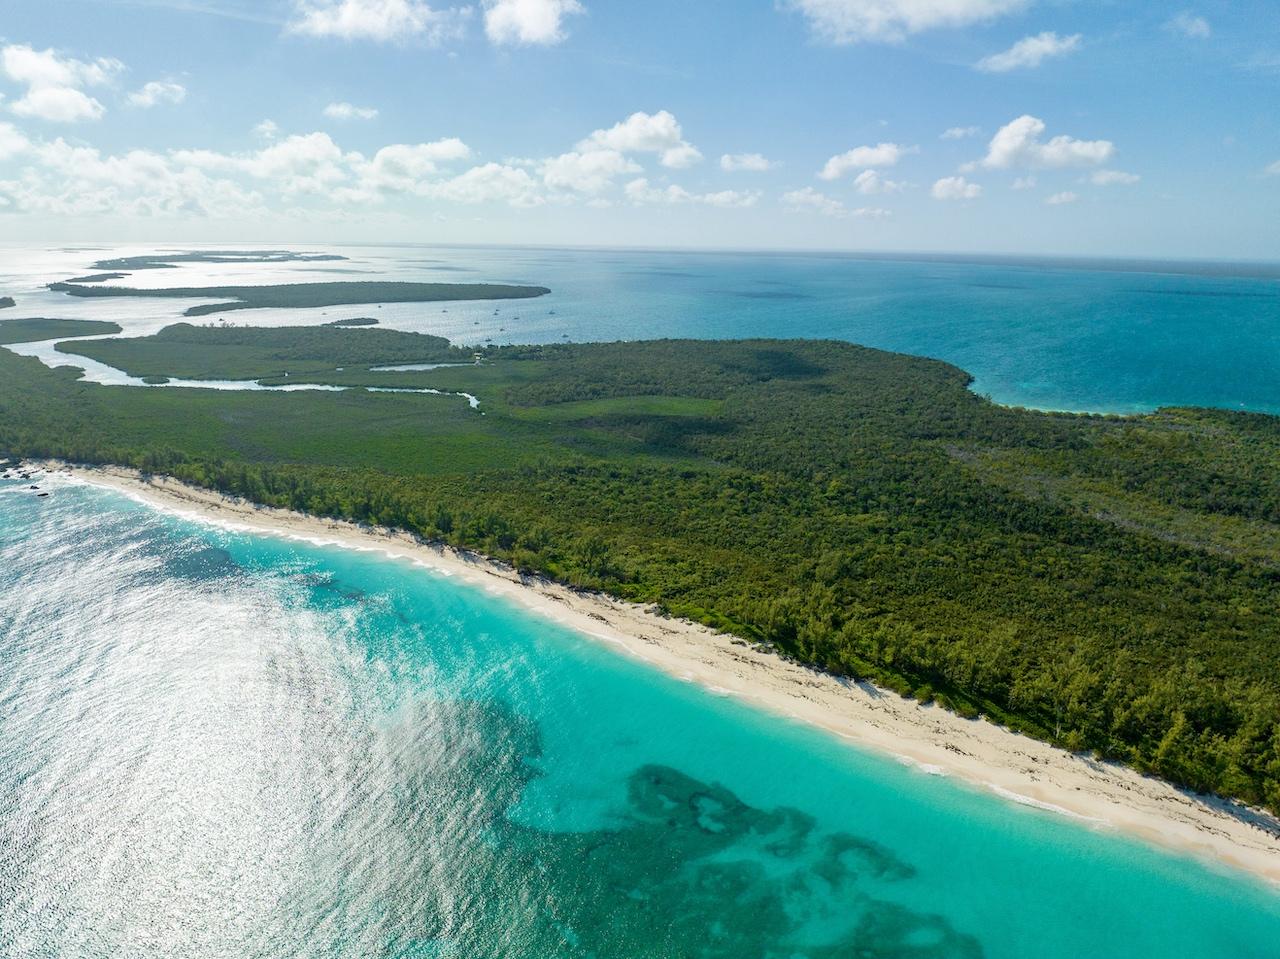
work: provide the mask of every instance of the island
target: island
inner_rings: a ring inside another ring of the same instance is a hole
[[[194,317],[245,309],[268,308],[310,308],[367,303],[446,302],[464,300],[500,300],[539,297],[552,292],[546,287],[497,284],[459,284],[377,281],[303,283],[260,286],[228,286],[145,289],[111,286],[90,286],[62,281],[48,284],[48,289],[79,297],[150,297],[224,300],[228,301],[189,307],[183,315]]]
[[[0,309],[14,307],[16,304],[15,300],[9,296],[0,296]]]
[[[1221,410],[1168,409],[1142,417],[1068,415],[1001,407],[971,392],[969,374],[947,363],[825,340],[658,341],[465,349],[424,334],[325,327],[273,329],[179,325],[149,337],[70,342],[58,346],[149,377],[243,378],[349,387],[339,391],[224,391],[94,385],[0,350],[0,455],[126,466],[272,506],[397,530],[480,554],[578,589],[593,590],[715,628],[799,664],[999,723],[1070,750],[1122,762],[1186,787],[1280,810],[1280,481],[1280,418]],[[385,371],[373,366],[427,361],[446,364],[424,370]],[[478,396],[479,410],[448,393]]]
[[[70,337],[109,335],[122,332],[122,328],[115,322],[71,319],[41,318],[0,319],[0,344],[13,344],[45,341]]]
[[[353,317],[353,318],[334,320],[324,324],[333,327],[362,327],[375,326],[379,324],[379,320],[371,317]]]

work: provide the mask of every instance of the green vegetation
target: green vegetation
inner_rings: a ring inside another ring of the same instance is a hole
[[[122,331],[120,326],[112,322],[69,319],[23,318],[0,321],[0,344],[11,344],[42,341],[67,337],[90,336],[118,333]]]
[[[544,287],[491,284],[455,284],[378,281],[354,281],[346,282],[305,283],[262,286],[234,286],[150,289],[104,286],[87,286],[64,282],[47,284],[50,290],[80,297],[148,297],[217,299],[230,298],[234,301],[188,307],[184,315],[193,317],[244,309],[267,308],[309,308],[366,303],[433,302],[465,300],[499,300],[537,297],[551,292]]]
[[[10,308],[16,305],[15,301],[12,297],[4,296],[0,298],[0,308]]]
[[[375,326],[380,323],[376,318],[368,317],[354,317],[354,318],[334,320],[325,324],[326,326],[339,327],[358,327]]]
[[[252,251],[194,251],[151,254],[107,259],[96,262],[93,268],[101,270],[139,270],[173,268],[182,263],[260,263],[344,261],[346,257],[334,254],[305,254],[282,250],[256,250]]]
[[[275,505],[400,528],[507,560],[518,567],[692,617],[821,668],[873,681],[969,715],[980,713],[1074,750],[1091,750],[1189,786],[1280,808],[1280,418],[1221,411],[1169,410],[1147,417],[1084,417],[1001,408],[969,392],[967,374],[944,363],[825,341],[655,342],[490,349],[483,364],[414,372],[372,372],[367,354],[337,362],[330,346],[367,346],[381,331],[319,330],[342,341],[269,345],[265,334],[233,329],[239,344],[218,343],[226,331],[178,327],[210,341],[146,354],[148,373],[191,376],[196,353],[209,376],[262,367],[263,350],[282,351],[296,381],[464,390],[482,398],[484,416],[453,397],[349,392],[224,392],[95,386],[0,350],[0,453],[130,465]],[[169,332],[114,349],[135,373],[144,351],[170,347]],[[414,348],[392,362],[419,359]]]
[[[332,372],[342,364],[366,367],[403,361],[420,363],[468,361],[473,354],[454,347],[443,337],[389,330],[350,330],[332,327],[269,328],[197,326],[177,323],[150,337],[107,339],[58,344],[57,350],[92,358],[139,377],[162,376],[183,378],[244,380]]]

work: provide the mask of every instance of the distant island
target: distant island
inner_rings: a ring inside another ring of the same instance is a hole
[[[315,262],[345,261],[346,257],[335,254],[312,254],[283,250],[211,250],[148,254],[100,260],[93,265],[95,269],[109,271],[125,270],[129,271],[174,268],[183,263],[227,263],[248,264],[252,263]]]
[[[64,282],[73,284],[80,283],[97,283],[126,278],[127,273],[99,273],[80,277],[70,278]]]
[[[1118,760],[1185,786],[1280,810],[1280,610],[1275,601],[1280,574],[1280,418],[1219,410],[1181,409],[1131,417],[1054,414],[1001,407],[971,393],[966,372],[942,362],[825,341],[676,341],[499,347],[470,351],[422,334],[326,327],[267,329],[178,325],[149,337],[63,342],[58,350],[100,359],[157,382],[170,375],[359,387],[343,392],[268,392],[99,386],[0,350],[0,454],[126,465],[269,505],[389,527],[478,552],[577,587],[597,589],[712,626],[805,664],[1006,725],[1070,749]],[[377,370],[378,365],[469,360],[418,372]],[[478,411],[454,396],[396,392],[407,388],[476,395]]]
[[[0,298],[0,308],[10,308],[16,305],[15,301],[12,297],[4,296]]]
[[[228,301],[189,307],[183,315],[194,317],[245,309],[268,308],[307,308],[370,303],[438,302],[464,300],[500,300],[538,297],[550,293],[547,287],[494,284],[461,284],[373,281],[304,283],[263,286],[229,286],[143,289],[81,285],[64,281],[48,284],[48,289],[79,297],[146,297],[215,299]]]
[[[375,326],[379,324],[379,320],[371,317],[356,317],[353,318],[330,321],[324,325],[335,327],[360,327]]]

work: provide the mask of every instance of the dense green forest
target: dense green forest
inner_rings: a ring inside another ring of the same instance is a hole
[[[317,382],[463,390],[481,397],[479,412],[454,397],[364,392],[224,392],[96,386],[0,349],[0,453],[130,465],[270,504],[399,528],[510,561],[517,567],[689,616],[813,665],[998,721],[1074,750],[1090,750],[1188,786],[1280,808],[1280,418],[1222,411],[1174,410],[1130,418],[1049,414],[999,407],[969,392],[966,373],[941,362],[818,341],[658,342],[493,348],[480,365],[407,372],[371,372],[349,358],[291,376]],[[247,332],[210,329],[153,370],[182,376],[197,351],[209,376],[228,376]],[[313,330],[256,334],[275,351],[314,350]],[[176,334],[169,333],[128,343],[127,365]],[[327,329],[354,342],[379,331]],[[99,355],[101,341],[62,346]]]
[[[468,362],[474,352],[453,347],[445,337],[383,329],[350,329],[333,325],[297,328],[220,327],[174,324],[152,336],[59,343],[58,350],[87,356],[139,377],[176,377],[196,379],[256,379],[334,370],[346,364],[356,368],[398,363]]]
[[[146,297],[214,299],[228,301],[189,307],[183,315],[193,317],[254,308],[313,308],[351,304],[521,299],[540,296],[551,292],[545,287],[478,283],[458,284],[381,281],[349,281],[343,282],[299,283],[262,286],[226,286],[143,289],[115,286],[95,286],[64,282],[48,283],[49,290],[79,297]]]

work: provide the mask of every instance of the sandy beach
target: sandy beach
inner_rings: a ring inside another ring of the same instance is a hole
[[[1209,798],[1197,797],[1124,767],[1076,756],[981,720],[969,720],[864,683],[849,683],[786,661],[769,652],[697,624],[665,617],[639,606],[519,574],[480,556],[424,543],[408,535],[258,506],[202,489],[117,468],[89,469],[50,463],[43,466],[88,483],[117,490],[160,509],[253,532],[382,552],[419,562],[506,597],[547,618],[710,691],[819,727],[860,747],[890,754],[926,773],[947,776],[1015,802],[1073,818],[1087,828],[1119,831],[1178,853],[1243,870],[1280,886],[1280,820],[1266,813]]]

